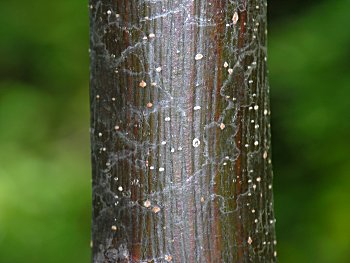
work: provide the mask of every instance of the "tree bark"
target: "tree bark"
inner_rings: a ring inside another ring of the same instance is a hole
[[[267,78],[266,53],[266,0],[239,0],[235,1],[213,0],[90,0],[91,84],[90,82],[93,205],[92,246],[94,263],[131,262],[277,262],[273,207],[270,132],[269,87]]]

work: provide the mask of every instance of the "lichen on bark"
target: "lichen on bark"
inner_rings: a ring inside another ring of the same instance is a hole
[[[93,192],[92,259],[94,263],[127,262],[277,262],[273,207],[270,126],[269,86],[267,77],[266,22],[266,1],[258,0],[223,1],[219,0],[90,0],[90,36],[91,76],[90,85]]]

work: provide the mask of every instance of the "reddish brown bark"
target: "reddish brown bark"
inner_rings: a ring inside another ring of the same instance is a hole
[[[276,245],[274,227],[270,141],[270,126],[269,93],[266,62],[266,1],[255,0],[230,2],[218,0],[193,1],[187,0],[162,1],[144,0],[90,0],[91,48],[91,131],[93,178],[93,223],[92,230],[94,263],[119,262],[276,262]]]

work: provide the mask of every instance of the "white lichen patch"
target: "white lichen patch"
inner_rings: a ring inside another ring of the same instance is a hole
[[[196,111],[197,110],[201,109],[201,106],[195,106],[193,109]]]
[[[162,68],[161,67],[157,67],[156,70],[157,72],[161,72],[162,70]]]
[[[149,38],[154,38],[155,36],[155,34],[154,33],[150,33],[149,36]]]

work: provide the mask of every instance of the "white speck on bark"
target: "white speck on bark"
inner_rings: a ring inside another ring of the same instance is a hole
[[[237,12],[235,12],[232,18],[233,24],[236,25],[238,21],[239,17]]]
[[[249,245],[252,244],[253,240],[252,241],[251,237],[248,237],[248,241],[247,241]]]
[[[147,85],[145,81],[143,79],[139,84],[140,87],[145,88]]]
[[[264,151],[263,155],[263,159],[266,159],[268,155],[267,151]]]
[[[152,210],[154,213],[158,213],[160,210],[161,209],[157,206],[154,206]]]
[[[166,261],[171,262],[172,260],[172,256],[170,255],[165,255],[165,257],[164,257]]]
[[[200,140],[198,138],[194,138],[196,139],[193,139],[193,144],[192,142],[193,146],[193,147],[197,148],[200,144]]]
[[[151,202],[148,200],[147,199],[144,203],[144,206],[147,208],[151,206]]]
[[[195,60],[201,60],[203,57],[203,55],[199,53],[197,55],[196,53]]]

